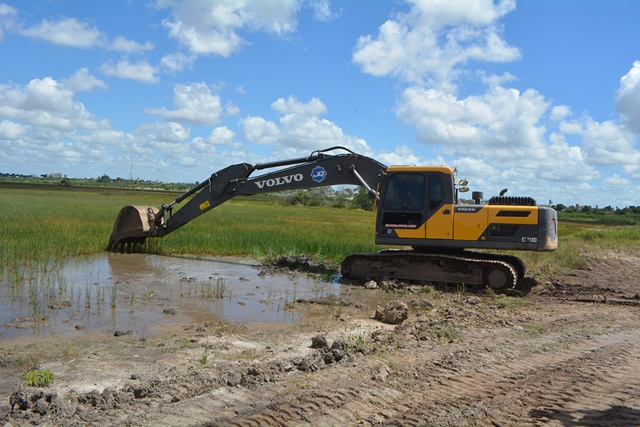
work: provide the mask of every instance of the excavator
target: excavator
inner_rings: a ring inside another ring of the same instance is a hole
[[[458,194],[469,191],[466,179],[456,182],[453,169],[443,166],[386,166],[376,160],[356,153],[344,147],[337,146],[313,152],[307,157],[258,164],[238,163],[222,169],[159,209],[151,206],[125,206],[118,214],[108,245],[108,250],[129,252],[148,238],[163,237],[236,196],[312,188],[322,186],[351,185],[364,187],[375,204],[375,244],[406,247],[399,249],[349,255],[342,261],[341,274],[348,279],[390,278],[402,280],[487,287],[499,292],[521,289],[528,280],[524,263],[517,257],[499,251],[554,251],[558,244],[557,212],[551,207],[537,205],[533,198],[504,196],[506,190],[484,202],[482,192],[472,192],[472,202],[462,203]],[[256,176],[250,176],[260,170],[272,170]],[[179,210],[176,205],[188,199]]]

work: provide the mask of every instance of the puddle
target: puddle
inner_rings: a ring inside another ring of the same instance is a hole
[[[11,284],[7,278],[0,285],[0,339],[58,334],[70,336],[91,332],[130,332],[140,336],[151,336],[156,328],[184,322],[197,322],[215,315],[227,320],[246,323],[257,322],[296,322],[302,313],[291,303],[299,298],[312,298],[340,294],[340,285],[299,274],[261,274],[255,263],[245,259],[217,259],[135,254],[106,253],[90,258],[69,260],[56,270],[23,277],[21,285]]]

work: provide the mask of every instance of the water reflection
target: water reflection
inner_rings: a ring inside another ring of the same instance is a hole
[[[262,274],[255,264],[243,259],[210,259],[176,256],[164,256],[141,254],[104,253],[94,257],[72,259],[59,266],[20,271],[2,277],[0,288],[0,339],[30,335],[44,336],[54,334],[73,335],[90,332],[130,331],[140,336],[153,334],[155,328],[182,322],[198,321],[212,315],[231,321],[246,322],[296,322],[301,315],[292,302],[299,298],[309,298],[340,294],[340,285],[295,274]]]

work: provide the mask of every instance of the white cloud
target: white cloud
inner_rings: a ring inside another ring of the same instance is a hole
[[[22,136],[26,132],[23,126],[17,123],[8,120],[4,120],[0,122],[0,140],[16,140]]]
[[[211,133],[208,139],[209,142],[216,145],[226,145],[233,141],[234,134],[235,133],[225,126],[221,127],[216,127]]]
[[[255,116],[250,116],[240,121],[243,128],[243,137],[249,142],[262,145],[267,145],[276,144],[279,140],[280,136],[280,132],[277,126],[274,122],[265,120],[264,118]]]
[[[290,96],[288,99],[280,98],[274,102],[271,106],[273,110],[284,115],[313,116],[317,116],[327,112],[327,108],[319,99],[314,97],[307,103],[301,103],[294,97]]]
[[[195,57],[190,55],[186,55],[182,53],[178,52],[171,54],[165,55],[161,60],[161,65],[167,70],[171,73],[175,73],[183,71],[192,67]]]
[[[318,98],[313,98],[307,103],[301,102],[292,96],[287,99],[281,98],[272,103],[272,109],[280,114],[278,124],[260,117],[251,116],[241,121],[243,128],[243,136],[247,141],[262,145],[270,145],[277,147],[280,153],[282,147],[290,148],[289,154],[304,152],[326,148],[337,145],[344,146],[364,155],[371,155],[372,151],[365,140],[350,135],[346,135],[340,127],[334,123],[319,116],[327,111],[326,107]]]
[[[620,79],[620,86],[616,94],[617,106],[617,111],[623,115],[623,122],[632,130],[637,134],[640,134],[640,61],[634,61],[633,66],[627,74]]]
[[[626,187],[632,184],[630,180],[622,177],[617,174],[612,175],[607,177],[602,180],[603,187],[613,192],[619,191],[622,187]]]
[[[338,13],[333,12],[331,8],[331,4],[329,0],[318,0],[316,1],[309,1],[306,3],[313,12],[313,17],[318,21],[324,22],[328,22],[334,19],[338,16]]]
[[[515,0],[505,0],[495,3],[491,0],[414,0],[408,2],[411,7],[407,13],[400,13],[380,26],[377,37],[369,35],[361,36],[356,43],[352,60],[360,66],[364,72],[377,76],[392,75],[409,82],[428,82],[439,85],[441,89],[450,86],[452,80],[456,75],[456,68],[470,61],[508,62],[517,59],[521,56],[518,49],[510,46],[501,38],[501,32],[496,20],[515,9]]]
[[[115,77],[139,81],[143,83],[155,83],[159,81],[157,74],[158,70],[146,61],[140,61],[132,63],[125,59],[116,63],[108,62],[103,64],[100,69],[104,74]]]
[[[67,79],[62,81],[65,88],[70,90],[74,92],[85,91],[87,92],[96,89],[106,89],[107,85],[102,81],[90,74],[87,68],[82,68],[73,75]]]
[[[146,113],[156,115],[174,120],[186,121],[198,125],[211,125],[219,122],[222,111],[221,101],[219,96],[212,93],[210,88],[204,83],[197,83],[189,85],[176,84],[174,88],[173,110],[168,110],[164,108],[146,109]]]
[[[299,9],[298,0],[285,0],[277,2],[270,2],[259,0],[229,1],[221,0],[209,2],[199,1],[159,0],[156,5],[160,8],[169,8],[171,12],[171,17],[163,21],[163,25],[168,31],[170,37],[176,40],[193,55],[212,54],[227,57],[234,53],[247,43],[237,32],[241,30],[254,31],[263,31],[274,34],[280,35],[295,31],[297,23],[296,16]]]
[[[240,108],[236,105],[230,101],[228,101],[225,105],[225,109],[226,113],[230,116],[236,116],[240,114]]]
[[[568,116],[571,114],[571,108],[567,106],[563,105],[558,105],[560,106],[554,106],[551,111],[550,118],[551,120],[556,121],[558,122],[563,120]]]
[[[503,86],[507,83],[517,80],[515,76],[508,72],[506,72],[501,75],[492,74],[490,75],[485,75],[485,73],[481,72],[482,81],[490,86]]]
[[[243,9],[238,11],[239,15],[247,17],[245,25],[252,31],[260,30],[275,34],[280,35],[292,32],[296,30],[297,22],[297,14],[300,8],[299,1],[295,0],[265,1],[263,0],[247,0]]]
[[[148,42],[142,44],[135,41],[129,40],[122,36],[117,36],[111,43],[109,46],[110,50],[127,53],[132,53],[148,51],[153,50],[154,46],[152,43]]]
[[[459,149],[464,149],[468,154],[484,155],[488,149],[493,149],[493,156],[497,159],[506,155],[512,158],[538,156],[537,150],[542,142],[545,129],[539,122],[541,116],[548,109],[548,104],[540,94],[533,90],[528,90],[521,94],[518,90],[499,87],[493,88],[481,96],[470,96],[464,99],[458,99],[453,95],[434,89],[424,89],[417,87],[410,87],[404,91],[403,96],[397,108],[397,116],[407,123],[417,127],[419,141],[430,144],[442,144]]]
[[[383,151],[376,155],[376,159],[388,166],[397,165],[426,165],[428,162],[418,156],[406,145],[395,146],[393,152]]]
[[[187,153],[188,151],[188,139],[190,135],[190,129],[176,122],[157,122],[153,123],[142,123],[133,133],[142,138],[144,147],[151,149],[159,156],[163,156],[169,154],[173,155]]]
[[[0,167],[11,170],[18,163],[31,172],[67,172],[73,167],[102,163],[108,160],[107,151],[111,141],[105,145],[94,136],[109,132],[109,121],[97,119],[86,110],[83,105],[73,98],[74,93],[51,78],[33,80],[23,87],[19,86],[0,86],[0,116],[11,116],[13,120],[0,121],[0,150],[3,154],[0,160]],[[26,170],[17,170],[22,174]]]
[[[587,119],[583,125],[581,135],[583,138],[583,148],[586,153],[590,164],[598,166],[623,166],[627,165],[631,166],[640,164],[640,152],[634,148],[635,138],[631,133],[624,130],[618,125],[611,121],[607,121],[600,123]]]
[[[17,10],[9,5],[0,2],[0,41],[2,41],[3,37],[5,31],[13,29],[15,22],[15,18],[17,15]]]
[[[13,85],[0,85],[0,116],[24,122],[23,124],[59,130],[99,129],[109,126],[105,120],[98,120],[89,113],[81,103],[73,99],[74,93],[52,78],[47,77],[43,79],[33,79],[24,87]]]
[[[22,34],[30,37],[44,40],[54,44],[72,47],[85,48],[89,48],[105,44],[105,37],[103,33],[96,28],[85,22],[81,22],[74,18],[64,18],[57,21],[44,20],[39,24],[27,29],[21,31]]]

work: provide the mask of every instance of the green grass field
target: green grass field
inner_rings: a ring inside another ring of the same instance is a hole
[[[149,239],[148,250],[157,253],[186,254],[219,256],[230,255],[247,255],[260,258],[281,254],[307,253],[323,260],[336,261],[350,253],[375,250],[371,212],[354,210],[284,205],[273,198],[257,196],[235,198],[162,239]],[[67,188],[14,188],[0,187],[0,229],[2,233],[0,252],[3,268],[17,264],[39,264],[68,257],[97,253],[105,250],[116,216],[122,207],[128,205],[149,205],[157,207],[174,199],[177,194],[165,192],[128,191],[109,189],[81,189],[77,191]]]
[[[256,196],[233,199],[162,239],[152,239],[147,249],[153,253],[207,255],[212,256],[245,255],[260,259],[283,254],[308,253],[321,261],[337,264],[345,256],[352,253],[375,251],[381,249],[374,245],[373,213],[357,210],[283,205],[277,198]],[[118,212],[124,205],[149,205],[157,207],[174,199],[178,193],[109,189],[2,186],[0,190],[0,228],[2,235],[0,242],[0,274],[15,270],[17,266],[41,269],[55,261],[104,251]],[[587,258],[602,250],[640,255],[640,226],[601,226],[593,223],[561,222],[559,250],[551,253],[517,252],[534,275],[545,275],[584,266]]]

